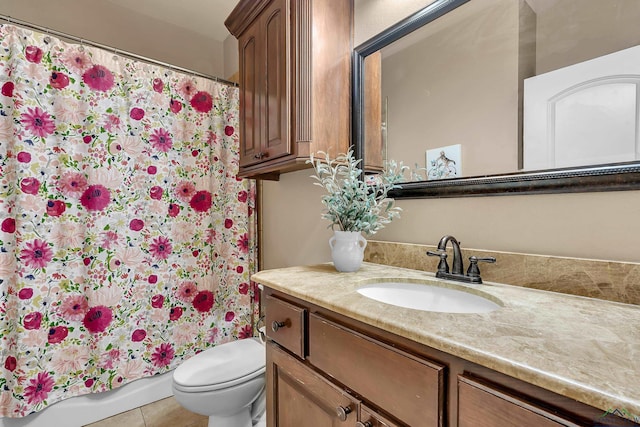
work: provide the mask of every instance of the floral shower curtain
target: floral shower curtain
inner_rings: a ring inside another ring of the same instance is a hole
[[[232,87],[117,56],[102,50],[75,45],[12,25],[0,25],[0,416],[21,417],[68,397],[112,389],[136,379],[166,372],[208,346],[251,336],[255,306],[249,276],[254,266],[254,188],[252,182],[235,179],[238,167],[238,90]]]

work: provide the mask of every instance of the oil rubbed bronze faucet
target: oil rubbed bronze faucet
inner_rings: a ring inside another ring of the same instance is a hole
[[[459,242],[452,236],[446,235],[441,238],[436,251],[427,251],[427,256],[439,256],[440,260],[437,268],[436,277],[446,279],[459,281],[469,283],[482,284],[478,262],[496,263],[496,258],[490,257],[479,258],[475,256],[469,257],[470,264],[465,275],[463,272],[463,261]],[[447,260],[448,255],[446,251],[446,245],[451,242],[453,253],[452,271],[450,272]]]

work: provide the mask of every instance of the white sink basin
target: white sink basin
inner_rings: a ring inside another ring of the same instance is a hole
[[[449,313],[485,313],[493,311],[502,307],[498,303],[478,295],[460,290],[424,284],[401,282],[380,282],[359,287],[356,291],[366,297],[385,303],[397,306],[425,311]]]

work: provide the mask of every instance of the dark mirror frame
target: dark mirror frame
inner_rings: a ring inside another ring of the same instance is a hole
[[[402,188],[391,191],[388,196],[398,199],[466,197],[500,195],[591,192],[634,190],[640,189],[640,162],[639,161],[591,166],[532,171],[451,179],[402,183]],[[368,56],[421,27],[471,0],[436,0],[436,1],[358,46],[354,50],[352,60],[352,143],[354,147],[354,153],[357,158],[364,159],[364,97],[363,93],[364,71],[364,60]]]

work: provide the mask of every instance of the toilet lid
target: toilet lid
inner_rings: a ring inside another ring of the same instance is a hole
[[[173,381],[180,389],[195,387],[199,388],[220,385],[229,386],[241,379],[249,379],[265,372],[266,357],[264,346],[254,339],[243,339],[219,345],[204,351],[191,358],[175,369],[173,376]]]

